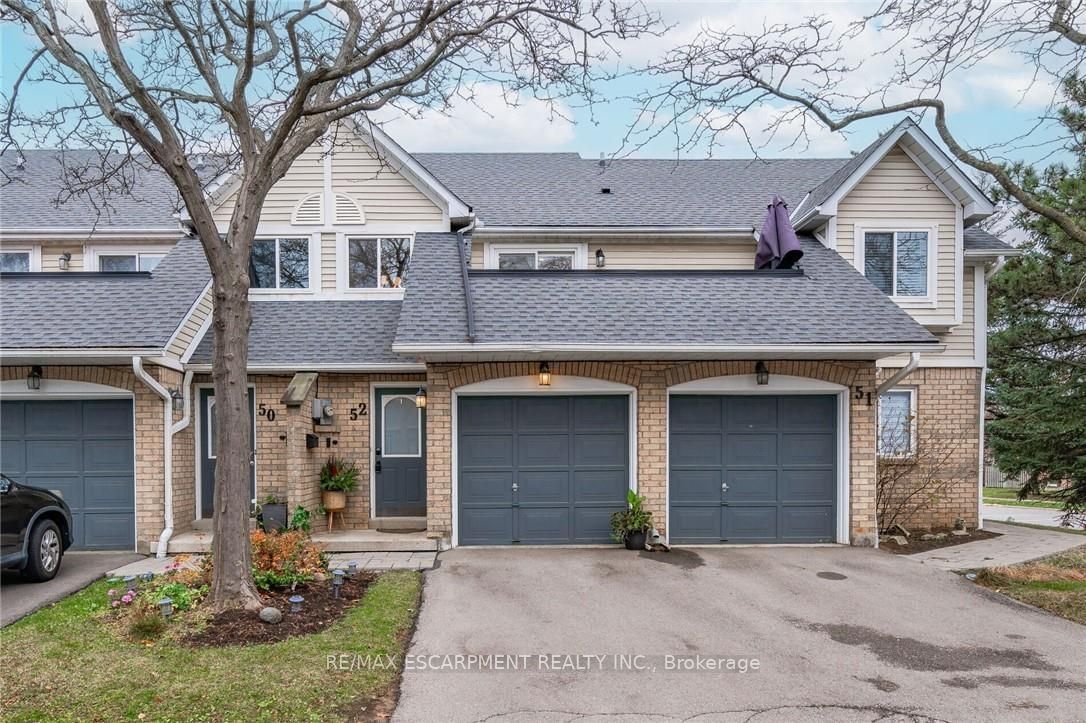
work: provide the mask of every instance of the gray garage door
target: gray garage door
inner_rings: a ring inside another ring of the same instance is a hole
[[[16,481],[59,492],[72,510],[74,546],[83,549],[130,549],[134,547],[134,480],[132,403],[128,400],[4,401],[0,407],[0,442],[2,446],[1,470]]]
[[[749,543],[831,542],[835,539],[836,465],[836,399],[832,396],[675,396],[670,399],[670,538],[672,542],[702,543],[718,542]]]
[[[624,508],[629,479],[628,398],[624,396],[534,396],[526,397],[461,397],[458,409],[459,541],[463,545],[597,543],[610,541],[609,515]]]

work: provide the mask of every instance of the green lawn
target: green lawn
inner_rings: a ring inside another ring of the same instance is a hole
[[[1065,618],[1086,625],[1086,545],[1035,561],[1012,566],[982,569],[976,574],[978,583],[1022,602],[1038,607]]]
[[[386,573],[369,589],[363,600],[340,621],[318,634],[266,645],[191,649],[164,640],[149,646],[120,639],[98,618],[106,609],[107,582],[103,581],[0,631],[0,706],[5,721],[56,720],[242,721],[357,719],[370,700],[384,693],[399,673],[394,670],[354,670],[347,672],[328,670],[328,656],[343,654],[402,655],[420,602],[421,574],[407,571]]]
[[[1034,495],[1025,500],[1017,500],[1018,489],[984,487],[983,502],[987,504],[1006,505],[1059,509],[1063,506],[1060,502]]]

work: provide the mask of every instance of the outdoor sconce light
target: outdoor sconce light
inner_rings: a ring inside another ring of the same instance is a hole
[[[172,614],[172,600],[167,597],[158,601],[157,605],[163,618],[169,618]]]
[[[302,606],[304,599],[301,595],[295,595],[291,596],[288,600],[291,606],[290,611],[293,613],[297,613],[301,612]]]
[[[334,598],[339,598],[341,593],[341,589],[344,583],[345,573],[344,569],[337,569],[333,571],[333,592]]]
[[[769,373],[768,368],[764,361],[758,361],[755,368],[756,380],[758,385],[767,385],[769,380]]]
[[[181,389],[170,389],[170,394],[172,402],[172,407],[174,411],[182,411],[184,408],[184,398]]]
[[[419,387],[416,393],[415,398],[415,404],[418,409],[425,409],[427,405],[427,394],[425,388]]]
[[[137,580],[136,576],[130,576],[132,575],[124,577],[124,582],[126,586],[126,590],[129,592],[134,592],[137,587]]]
[[[541,362],[539,369],[539,386],[550,386],[551,382],[551,375],[549,365],[547,362]]]
[[[596,268],[604,268],[606,261],[604,252],[601,247],[595,252]]]
[[[42,371],[42,367],[38,365],[32,366],[27,378],[27,388],[34,391],[40,390]]]
[[[58,258],[58,268],[62,271],[68,271],[70,267],[70,262],[73,255],[69,252],[63,252]]]

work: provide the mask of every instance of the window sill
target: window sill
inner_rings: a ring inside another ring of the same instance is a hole
[[[365,298],[388,300],[402,299],[406,290],[405,288],[379,288],[365,289],[351,288],[340,291],[342,295],[354,298],[367,299]]]

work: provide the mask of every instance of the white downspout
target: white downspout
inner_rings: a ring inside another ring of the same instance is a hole
[[[910,359],[906,366],[901,369],[877,387],[876,393],[879,397],[886,391],[900,382],[917,368],[919,363],[920,358],[918,352],[911,352]]]

